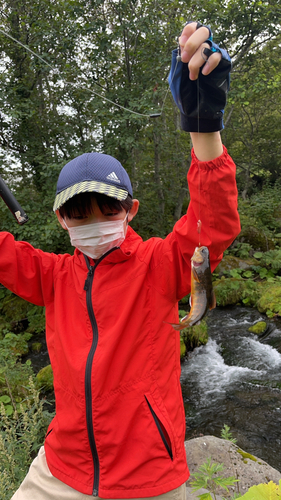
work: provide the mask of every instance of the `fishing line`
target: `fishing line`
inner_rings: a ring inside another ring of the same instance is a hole
[[[200,239],[202,223],[201,220],[201,188],[200,183],[201,185],[200,170],[200,163],[198,160],[198,199],[199,203],[198,218],[197,224],[198,240],[199,240],[198,244],[199,248],[201,246]],[[197,103],[198,109],[197,126],[198,134],[200,133],[199,128],[199,118],[200,120],[199,113],[199,108],[200,110],[199,101],[200,94],[199,89],[199,76],[200,72],[199,72],[197,80]]]
[[[200,164],[198,160],[198,199],[199,203],[198,216],[197,225],[198,241],[198,245],[200,248],[201,244],[200,238],[201,232],[202,223],[201,220],[201,189]],[[198,109],[197,120],[197,132],[199,135],[200,131],[200,108],[199,103],[200,93],[199,80],[200,70],[197,79],[197,105]],[[176,59],[177,61],[176,66],[177,68],[177,63],[181,61],[180,46],[178,48],[178,54]],[[173,80],[174,75],[174,73],[172,78]]]
[[[91,89],[78,85],[78,86],[71,82],[61,79],[66,84],[81,90],[87,91],[112,104],[124,110],[136,115],[148,118],[156,118],[161,116],[163,111],[167,96],[169,92],[169,86],[165,94],[162,106],[160,112],[147,114],[137,112],[121,105],[115,102]],[[4,30],[0,29],[0,32],[21,46],[32,54],[39,59],[56,73],[58,71],[55,67],[50,64],[42,57],[27,46],[16,39],[11,35],[5,32]],[[171,84],[177,69],[178,62],[177,58],[175,69],[171,79]]]

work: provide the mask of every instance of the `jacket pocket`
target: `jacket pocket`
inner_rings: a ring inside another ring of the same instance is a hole
[[[156,414],[146,396],[144,396],[147,403],[150,411],[155,423],[160,435],[164,445],[171,459],[172,460],[173,460],[173,456],[171,442],[168,433],[163,424]]]
[[[53,428],[52,428],[48,430],[45,436],[45,441],[49,435],[50,435],[53,430]]]

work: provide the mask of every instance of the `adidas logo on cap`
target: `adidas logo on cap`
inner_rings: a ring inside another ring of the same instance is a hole
[[[112,172],[108,175],[107,176],[106,178],[109,180],[120,183],[120,181],[115,172],[114,171]]]

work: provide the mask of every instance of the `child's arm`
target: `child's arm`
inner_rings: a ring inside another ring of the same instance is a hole
[[[206,38],[209,38],[210,33],[208,28],[203,26],[197,29],[197,23],[194,22],[186,25],[184,28],[179,40],[182,61],[188,63],[189,73],[189,79],[193,81],[197,80],[200,68],[203,66],[202,73],[205,76],[209,75],[219,64],[222,56],[220,52],[213,52],[208,59],[202,51],[206,48],[209,49],[209,44],[205,42]],[[199,130],[190,133],[193,146],[196,157],[201,161],[209,161],[214,159],[222,154],[223,148],[220,134],[219,131],[207,133],[200,133],[200,111],[197,126]]]
[[[235,178],[235,165],[222,144],[220,131],[223,127],[223,116],[229,84],[229,77],[231,62],[227,53],[212,42],[209,28],[191,22],[184,29],[180,38],[180,49],[173,51],[172,63],[169,81],[172,94],[181,114],[181,125],[183,130],[190,133],[193,144],[192,161],[188,174],[190,201],[187,213],[176,224],[171,234],[162,242],[158,241],[154,254],[152,282],[155,289],[175,300],[179,300],[190,291],[190,260],[195,248],[200,245],[205,245],[209,249],[212,271],[216,267],[222,258],[224,252],[240,232],[240,223],[237,208],[237,190]],[[197,229],[200,220],[201,232],[199,236]]]
[[[219,131],[223,128],[223,116],[230,79],[231,61],[228,53],[213,42],[210,28],[191,21],[185,26],[179,39],[179,49],[173,52],[172,65],[169,80],[172,94],[181,114],[181,123],[183,131],[190,132],[195,154],[200,161],[210,161],[222,155],[223,148]]]
[[[223,152],[223,147],[220,132],[204,133],[199,133],[191,132],[190,134],[195,154],[199,161],[210,161],[220,156]]]
[[[29,243],[22,241],[15,241],[13,235],[7,232],[0,232],[0,250],[1,254],[0,277],[1,284],[20,297],[36,305],[44,306],[53,299],[53,283],[54,279],[53,275],[55,264],[61,257],[51,253],[43,252],[42,250],[33,248]]]

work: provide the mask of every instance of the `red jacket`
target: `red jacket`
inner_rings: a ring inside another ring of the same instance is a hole
[[[54,374],[54,385],[56,397],[56,414],[48,430],[45,445],[48,466],[54,476],[82,493],[107,498],[134,498],[160,495],[183,484],[189,477],[184,448],[185,430],[185,417],[180,384],[180,361],[179,334],[168,324],[178,322],[178,300],[190,292],[190,259],[198,240],[196,228],[199,212],[198,163],[193,154],[193,162],[188,175],[191,199],[187,214],[177,222],[172,232],[165,239],[153,238],[144,242],[129,226],[126,238],[120,247],[111,251],[95,266],[93,261],[87,262],[83,254],[76,249],[74,256],[45,253],[24,242],[15,242],[11,233],[0,233],[0,280],[6,287],[30,302],[46,307],[46,332],[48,349]],[[212,268],[216,267],[223,253],[240,231],[237,209],[237,193],[235,181],[235,166],[225,150],[221,157],[211,162],[200,162],[201,173],[200,216],[202,222],[201,243],[209,247]]]

